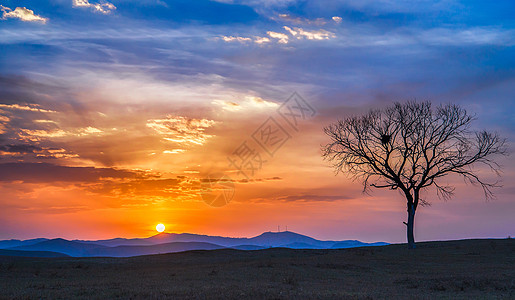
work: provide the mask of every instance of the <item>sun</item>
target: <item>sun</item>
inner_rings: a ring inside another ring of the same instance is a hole
[[[165,226],[164,225],[160,223],[160,225],[159,223],[156,227],[156,230],[161,233],[162,232],[165,230]]]

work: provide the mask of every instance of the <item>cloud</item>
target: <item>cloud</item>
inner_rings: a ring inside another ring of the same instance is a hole
[[[151,119],[147,121],[146,126],[152,129],[161,135],[162,135],[164,140],[180,143],[188,143],[200,145],[204,144],[208,138],[213,136],[205,133],[205,129],[213,126],[216,122],[212,120],[188,118],[180,116],[169,116],[164,119]]]
[[[306,38],[310,40],[322,40],[332,38],[336,37],[335,36],[335,34],[324,30],[308,31],[298,27],[291,28],[286,26],[282,27],[287,31],[293,36],[297,37],[299,39]]]
[[[249,37],[231,36],[221,36],[222,40],[226,42],[234,42],[245,43],[253,41],[254,43],[259,44],[269,43],[271,40],[267,37],[255,36],[253,39]]]
[[[51,130],[39,130],[19,129],[22,133],[19,135],[23,138],[40,137],[52,138],[55,137],[63,137],[67,135],[67,134],[68,133],[61,129]]]
[[[272,108],[277,107],[280,105],[278,103],[270,101],[267,101],[261,98],[262,97],[251,96],[247,96],[245,97],[246,101],[250,102],[253,106],[258,107],[270,107]]]
[[[23,133],[19,135],[26,138],[29,137],[45,137],[49,138],[58,137],[72,136],[76,136],[81,137],[79,136],[95,135],[104,133],[105,132],[95,127],[87,126],[89,127],[80,128],[66,131],[61,129],[47,130],[42,129],[38,130],[22,129],[19,130]]]
[[[42,150],[41,147],[30,145],[19,144],[17,145],[0,145],[0,150],[1,152],[14,153],[18,153],[22,154],[29,153],[34,153]]]
[[[163,153],[166,154],[175,154],[182,153],[186,151],[185,149],[174,149],[170,150],[164,150]]]
[[[295,17],[288,14],[279,14],[279,20],[284,21],[295,24],[302,25],[300,24],[305,24],[321,26],[326,24],[327,22],[325,19],[321,18],[317,18],[312,20],[310,19],[299,17]],[[274,19],[276,18],[271,18]]]
[[[20,181],[28,183],[44,183],[67,182],[93,182],[98,181],[103,178],[115,178],[119,179],[130,178],[145,178],[145,173],[127,170],[122,170],[111,168],[77,167],[62,166],[48,163],[29,163],[18,162],[14,163],[8,163],[0,164],[0,180],[5,182]]]
[[[289,202],[295,202],[299,201],[304,202],[311,202],[330,201],[334,201],[351,199],[353,198],[346,195],[329,195],[301,194],[299,195],[278,196],[272,200],[278,201]]]
[[[183,176],[175,178],[137,178],[123,181],[115,180],[103,180],[91,185],[84,185],[83,188],[90,192],[101,194],[101,195],[114,196],[118,198],[130,199],[137,204],[139,197],[145,203],[152,201],[169,199],[173,197],[174,200],[184,200],[194,198],[200,200],[196,191],[200,188],[199,180],[193,180]]]
[[[342,18],[338,16],[333,16],[332,19],[334,22],[338,23],[338,24],[342,22]]]
[[[214,104],[222,107],[222,109],[233,112],[238,111],[242,109],[242,106],[239,104],[235,102],[230,101],[218,100],[214,100],[212,103]]]
[[[320,1],[320,5],[325,5],[332,8],[339,7],[376,14],[381,13],[413,13],[422,12],[426,13],[436,11],[452,11],[461,6],[460,1],[448,0],[419,0],[415,1],[405,0],[398,0],[394,1],[388,0],[346,0],[335,4],[331,3],[333,1]],[[327,5],[329,3],[334,5]]]
[[[299,35],[298,34],[298,32],[286,26],[282,27],[292,35],[295,36]]]
[[[0,164],[0,188],[12,188],[26,195],[36,189],[52,191],[54,195],[58,192],[66,193],[74,190],[98,195],[111,197],[124,200],[118,203],[122,206],[131,203],[138,205],[146,205],[150,202],[167,200],[190,201],[201,201],[201,182],[208,182],[212,179],[199,176],[197,171],[187,172],[194,175],[178,175],[174,177],[166,177],[156,172],[126,169],[111,168],[77,167],[66,166],[49,163],[33,163],[16,162]],[[230,179],[230,181],[241,184],[261,184],[265,182],[283,180],[279,177],[272,177],[247,181],[249,180],[236,180]]]
[[[126,169],[64,166],[50,163],[34,163],[16,162],[0,164],[0,188],[13,187],[27,198],[27,193],[32,193],[34,189],[52,191],[54,196],[60,193],[63,197],[69,192],[78,192],[83,194],[74,194],[75,196],[86,195],[90,197],[94,194],[102,196],[113,197],[118,200],[123,199],[109,206],[142,205],[147,205],[149,202],[174,199],[183,201],[188,200],[200,201],[199,193],[200,185],[200,179],[186,176],[177,176],[173,178],[164,178],[159,174],[145,171]]]
[[[235,3],[252,6],[253,7],[257,9],[264,8],[274,9],[286,7],[291,4],[293,4],[299,0],[240,0],[234,1],[236,0],[216,0],[216,1],[228,3]]]
[[[222,39],[226,42],[232,42],[236,41],[241,43],[244,42],[248,42],[252,40],[251,38],[241,37],[227,36],[223,36]]]
[[[88,2],[90,1],[86,0],[73,0],[73,6],[76,7],[89,7],[93,9],[93,10],[104,14],[108,14],[117,8],[113,5],[114,4],[108,2],[102,3],[95,3],[93,4]]]
[[[307,192],[297,192],[293,190],[289,191],[281,190],[283,191],[274,191],[275,193],[279,193],[279,195],[275,194],[275,195],[266,194],[256,195],[257,196],[249,199],[251,202],[258,203],[286,203],[299,202],[303,203],[314,202],[331,202],[356,199],[356,195],[352,192],[348,195],[334,194],[324,195],[323,193],[331,192],[327,190],[321,190],[320,193],[316,193],[316,194],[311,191]]]
[[[34,123],[49,124],[56,124],[58,123],[52,120],[43,119],[39,119],[37,120],[33,120]]]
[[[293,36],[299,39],[305,38],[309,40],[324,40],[334,38],[335,34],[322,29],[318,30],[310,31],[297,27],[291,28],[287,26],[283,26],[284,29]],[[254,37],[254,43],[261,44],[271,42],[270,38],[276,39],[279,44],[288,44],[289,40],[289,36],[284,33],[272,31],[267,31],[267,35],[271,38],[258,36]],[[242,43],[250,42],[253,39],[247,37],[222,36],[222,39],[227,42],[232,42],[236,41]]]
[[[32,10],[28,9],[25,7],[16,7],[14,11],[11,9],[7,7],[0,5],[0,9],[3,13],[2,19],[5,20],[9,18],[16,18],[22,20],[20,21],[33,22],[38,22],[45,23],[49,20],[48,19],[35,14]]]
[[[268,31],[267,34],[271,37],[279,40],[277,41],[282,44],[287,44],[289,39],[289,38],[286,34],[282,33],[275,32],[271,31]]]
[[[5,145],[0,145],[0,157],[11,157],[19,159],[26,159],[28,155],[34,157],[38,159],[48,159],[65,158],[69,158],[78,157],[78,155],[71,153],[64,149],[60,148],[56,148],[42,147],[38,145],[26,144],[7,144]]]
[[[215,100],[212,103],[218,106],[222,107],[222,109],[233,112],[238,111],[245,109],[268,108],[275,108],[279,106],[279,104],[275,102],[265,100],[260,97],[254,96],[245,96],[243,100],[236,102],[237,101]]]
[[[99,134],[105,132],[99,129],[94,127],[88,126],[88,127],[77,130],[75,134],[80,136],[94,134]]]
[[[271,40],[267,37],[256,37],[254,41],[255,43],[260,44],[269,43],[270,41]]]
[[[6,116],[2,115],[0,115],[0,134],[3,134],[7,132],[6,124],[10,121],[10,118]],[[2,112],[0,109],[0,113]]]
[[[52,113],[56,113],[54,112],[56,111],[39,108],[39,105],[35,104],[30,105],[10,104],[0,104],[0,108],[12,110],[16,110],[31,111],[35,112]]]
[[[454,45],[458,46],[467,45],[496,45],[513,46],[515,43],[515,30],[504,30],[497,28],[479,27],[467,28],[469,29],[456,30],[444,28],[437,28],[424,31],[419,34],[418,38],[429,44],[436,45]]]

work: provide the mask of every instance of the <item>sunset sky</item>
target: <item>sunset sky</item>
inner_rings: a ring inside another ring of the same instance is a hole
[[[397,191],[375,190],[363,195],[361,182],[352,182],[345,174],[335,175],[328,162],[322,160],[320,146],[328,142],[322,128],[339,119],[406,100],[430,100],[435,104],[453,102],[477,116],[474,126],[498,132],[507,139],[510,153],[515,136],[515,5],[513,1],[304,0],[152,0],[99,2],[95,0],[0,1],[0,239],[40,237],[78,239],[99,239],[119,237],[144,237],[156,234],[155,225],[163,222],[167,232],[185,232],[248,238],[279,227],[320,239],[405,242],[406,203]],[[479,187],[467,185],[460,178],[445,178],[457,188],[453,200],[441,201],[431,189],[423,195],[433,206],[418,208],[415,224],[415,239],[420,240],[515,236],[515,164],[513,155],[496,160],[503,166],[502,187],[494,190],[497,199],[486,201]],[[202,181],[217,173],[227,174],[234,183],[234,196],[228,204],[217,208],[202,201]],[[229,160],[246,145],[260,158],[253,173],[239,173]],[[270,150],[257,144],[262,129],[271,125],[281,129]],[[303,105],[305,114],[293,122],[286,112],[295,103]],[[487,170],[477,169],[484,178],[496,180]]]

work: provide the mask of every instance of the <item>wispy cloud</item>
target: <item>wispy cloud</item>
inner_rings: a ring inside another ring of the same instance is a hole
[[[442,28],[437,28],[421,32],[419,36],[420,39],[429,44],[436,45],[502,45],[511,46],[515,44],[515,30],[504,30],[499,28],[479,27],[457,30]]]
[[[20,137],[30,140],[35,140],[35,138],[40,137],[50,138],[59,137],[63,137],[67,135],[67,132],[63,130],[59,129],[51,130],[37,130],[21,129]]]
[[[7,7],[0,5],[0,10],[3,12],[2,19],[5,20],[9,18],[16,18],[22,20],[20,21],[33,22],[37,22],[46,23],[48,20],[48,18],[42,17],[38,15],[35,14],[34,11],[29,9],[25,7],[17,7],[13,10]]]
[[[213,136],[205,133],[205,129],[213,126],[216,122],[212,120],[188,118],[181,116],[168,116],[167,118],[161,119],[154,119],[148,120],[146,126],[152,129],[161,135],[162,135],[164,140],[180,143],[203,145],[207,139]]]
[[[293,16],[289,14],[279,14],[278,17],[280,18],[272,18],[274,19],[300,25],[306,25],[306,24],[310,25],[314,25],[321,26],[326,24],[327,20],[323,18],[310,19],[296,16]]]
[[[254,41],[255,43],[260,44],[269,43],[270,41],[271,40],[267,37],[256,37]]]
[[[30,105],[10,104],[0,104],[0,108],[12,110],[18,110],[29,111],[38,112],[49,113],[53,113],[56,111],[44,109],[39,107],[39,105],[35,104]]]
[[[49,138],[71,136],[84,136],[88,135],[101,134],[105,132],[95,127],[88,126],[88,127],[69,130],[56,129],[52,130],[37,130],[21,129],[22,134],[19,135],[26,138],[42,137]]]
[[[256,36],[253,38],[248,37],[232,36],[222,36],[221,38],[226,42],[235,42],[246,43],[252,41],[257,44],[262,44],[271,42],[271,39],[276,40],[280,44],[288,44],[290,41],[290,36],[285,33],[273,31],[267,31],[267,35],[270,37]],[[287,26],[282,27],[292,36],[299,40],[301,39],[316,40],[326,40],[337,36],[333,33],[322,29],[309,31],[299,27],[295,27],[291,28]]]
[[[278,42],[282,44],[287,44],[289,40],[289,38],[287,34],[272,31],[268,31],[267,33],[271,38],[278,39]]]
[[[332,38],[336,37],[335,36],[335,34],[322,29],[318,30],[310,31],[297,27],[291,28],[287,26],[282,27],[290,33],[290,34],[298,39],[306,38],[310,40],[322,40]]]
[[[353,198],[347,195],[329,195],[301,194],[299,195],[293,195],[279,196],[274,199],[275,201],[294,202],[298,201],[303,202],[310,202],[331,201],[335,201],[352,199]]]
[[[250,102],[252,106],[259,107],[267,107],[274,108],[279,106],[279,104],[275,102],[265,100],[260,97],[252,96],[248,96],[245,98],[247,102]]]
[[[247,42],[252,40],[251,38],[243,37],[225,36],[223,36],[222,39],[226,42],[231,42],[235,41],[240,42]]]
[[[245,96],[243,100],[239,101],[215,100],[212,103],[218,106],[222,107],[222,109],[233,112],[240,111],[244,109],[268,108],[275,108],[279,106],[279,104],[275,102],[265,100],[260,97],[256,96]]]
[[[221,39],[226,42],[235,42],[244,43],[253,42],[257,44],[263,44],[271,42],[270,38],[266,37],[256,36],[252,38],[248,37],[232,36],[222,36]]]
[[[237,103],[232,101],[218,100],[214,100],[212,103],[221,107],[225,110],[234,112],[242,109],[242,107],[241,105]]]
[[[28,156],[32,156],[39,159],[65,159],[78,157],[78,155],[70,152],[65,149],[61,148],[55,148],[43,147],[35,145],[23,144],[8,144],[6,145],[0,145],[0,157],[6,158],[7,157],[11,157],[19,159],[24,159]]]
[[[6,124],[10,122],[10,118],[8,116],[0,115],[0,134],[2,134],[6,133]]]
[[[185,149],[174,149],[170,150],[164,150],[163,153],[166,154],[177,154],[182,153],[186,151]]]
[[[73,6],[76,7],[88,7],[93,9],[94,11],[99,12],[104,14],[108,14],[117,8],[113,4],[108,2],[100,3],[91,3],[90,4],[88,0],[73,0]]]
[[[103,178],[120,179],[142,179],[147,177],[145,173],[140,171],[122,170],[111,168],[77,167],[70,167],[47,163],[30,163],[16,162],[14,163],[7,163],[1,164],[0,173],[0,181],[20,181],[36,183],[74,182],[97,182]]]

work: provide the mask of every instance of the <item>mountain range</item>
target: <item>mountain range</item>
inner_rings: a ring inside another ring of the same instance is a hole
[[[229,248],[244,250],[257,250],[274,247],[279,247],[295,249],[332,249],[386,245],[384,242],[366,243],[355,240],[333,241],[321,241],[308,236],[288,231],[281,232],[267,232],[251,238],[236,238],[183,233],[162,233],[146,238],[137,238],[131,239],[119,238],[91,241],[80,240],[50,239],[41,238],[28,240],[6,240],[0,241],[0,255],[48,257],[64,256],[83,257],[126,257],[197,250],[211,250]]]

